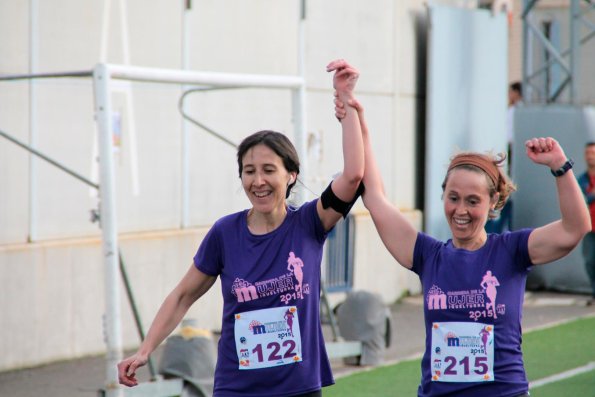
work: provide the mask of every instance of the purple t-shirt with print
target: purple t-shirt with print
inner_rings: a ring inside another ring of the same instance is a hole
[[[528,240],[531,228],[502,234],[489,234],[486,243],[478,250],[470,251],[454,247],[451,239],[444,243],[422,233],[418,234],[414,250],[413,271],[419,275],[423,288],[426,337],[426,348],[422,361],[422,377],[418,392],[418,397],[443,396],[490,396],[513,397],[527,392],[528,385],[523,364],[521,346],[522,332],[521,328],[522,310],[527,275],[532,265],[528,251]]]
[[[317,199],[296,208],[290,207],[282,224],[272,232],[262,235],[255,235],[250,232],[246,222],[248,210],[225,216],[217,221],[203,240],[194,259],[195,266],[205,274],[220,277],[224,302],[221,333],[215,375],[214,396],[229,396],[288,396],[314,391],[334,383],[328,358],[325,349],[319,317],[320,284],[323,247],[326,235],[316,209]],[[277,321],[264,322],[257,316],[244,314],[262,309],[273,309],[266,312],[277,312]],[[236,325],[236,319],[252,318],[248,326]],[[256,338],[266,337],[268,341],[256,345],[252,344]],[[281,360],[288,357],[296,361],[280,364]],[[297,339],[288,342],[288,334]],[[301,355],[296,353],[301,346]]]

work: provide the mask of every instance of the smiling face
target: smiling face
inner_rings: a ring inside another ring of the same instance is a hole
[[[248,149],[242,159],[242,166],[241,179],[244,190],[253,207],[254,211],[264,214],[272,214],[276,212],[285,210],[285,199],[288,184],[292,183],[298,175],[294,172],[288,172],[283,163],[282,159],[274,151],[264,144],[258,144]]]
[[[444,212],[452,234],[453,243],[457,248],[476,249],[482,246],[487,237],[484,227],[488,218],[489,211],[494,205],[496,200],[490,198],[488,183],[486,175],[479,171],[474,171],[466,169],[456,168],[449,173],[443,194]]]

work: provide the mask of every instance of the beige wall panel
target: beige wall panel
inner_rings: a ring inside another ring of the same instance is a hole
[[[38,70],[43,72],[56,71],[90,70],[99,59],[100,49],[100,39],[102,12],[102,2],[86,2],[67,0],[56,0],[54,1],[37,1],[37,11],[39,23],[36,30],[37,35],[33,38],[38,42]]]
[[[227,90],[193,94],[187,100],[187,111],[195,119],[208,126],[238,145],[246,136],[260,130],[271,129],[284,133],[294,142],[294,126],[292,122],[291,94],[289,90],[253,89]],[[192,225],[201,225],[210,224],[223,215],[248,208],[249,202],[244,193],[239,177],[235,148],[211,135],[193,124],[189,124],[188,131],[189,136],[188,150],[191,155],[190,186],[190,219]]]
[[[179,93],[177,87],[168,85],[145,84],[135,83],[128,89],[118,89],[113,95],[113,110],[121,116],[122,138],[121,147],[115,156],[118,221],[121,232],[175,228],[180,225],[180,196],[181,142],[180,129],[181,121],[177,109]],[[134,190],[137,182],[138,191]],[[133,170],[137,167],[137,173]]]
[[[194,70],[214,70],[222,72],[280,74],[297,74],[297,42],[299,11],[299,2],[295,1],[259,0],[261,1],[206,0],[193,3],[192,10],[187,11],[189,62],[190,68]]]
[[[395,20],[399,22],[395,24],[395,69],[396,89],[400,95],[425,95],[425,92],[417,92],[418,69],[425,65],[418,65],[419,59],[418,51],[425,49],[425,47],[419,48],[418,25],[426,20],[427,13],[427,9],[424,2],[419,0],[396,1]],[[424,54],[422,59],[426,59]]]
[[[29,157],[28,152],[0,136],[0,244],[20,242],[26,241],[29,233],[28,229],[29,205]],[[26,84],[18,82],[2,82],[0,88],[0,129],[21,142],[29,142],[29,120],[21,114],[21,110],[27,107],[28,89]]]
[[[0,2],[0,45],[0,74],[24,73],[28,70],[29,64],[29,54],[28,50],[29,32],[29,15],[28,2],[22,1],[15,2],[9,1]]]
[[[126,0],[127,5],[128,19],[127,17],[130,52],[130,63],[134,65],[141,65],[162,68],[170,68],[177,69],[181,68],[182,52],[182,7],[186,1],[154,0],[150,2],[139,0]],[[193,5],[199,5],[200,1],[193,1]],[[111,0],[116,3],[124,0]]]
[[[320,74],[328,62],[337,58],[344,58],[358,68],[362,74],[358,86],[361,92],[389,93],[393,90],[394,50],[395,46],[394,29],[394,2],[387,0],[374,0],[365,2],[354,0],[334,0],[328,1],[309,2],[306,43],[306,57],[308,61],[306,73],[309,87],[318,90],[329,90],[328,78]]]
[[[38,150],[59,163],[91,180],[91,165],[94,131],[92,88],[89,80],[48,80],[37,88],[37,130]],[[88,186],[47,162],[39,160],[35,180],[37,195],[35,203],[38,213],[33,226],[36,238],[41,240],[97,234],[97,226],[90,223],[90,210],[97,208],[97,199],[91,196]]]

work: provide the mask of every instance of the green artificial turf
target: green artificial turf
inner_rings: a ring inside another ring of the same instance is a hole
[[[526,372],[529,380],[533,381],[588,364],[595,361],[595,316],[576,320],[550,328],[526,333],[523,337],[523,348]],[[420,359],[416,359],[357,373],[337,380],[336,385],[322,389],[324,397],[365,397],[369,396],[380,397],[415,397],[420,378]],[[532,397],[553,397],[568,396],[595,397],[595,370],[591,372],[542,386],[531,391]]]

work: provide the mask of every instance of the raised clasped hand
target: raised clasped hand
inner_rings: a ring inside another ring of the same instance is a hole
[[[333,79],[333,86],[340,98],[351,98],[356,84],[359,77],[359,71],[350,65],[343,59],[338,59],[329,63],[326,68],[327,72],[335,72]]]

